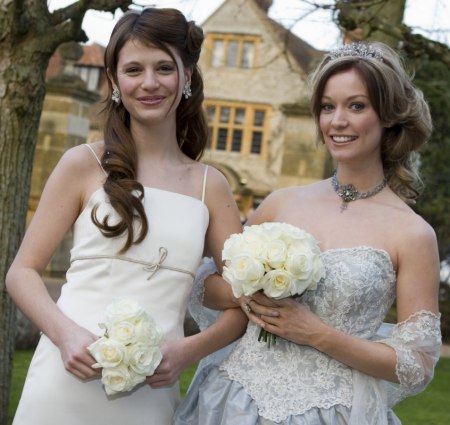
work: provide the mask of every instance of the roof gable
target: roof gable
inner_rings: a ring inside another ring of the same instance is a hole
[[[316,49],[272,19],[267,14],[258,4],[258,0],[225,0],[202,24],[205,33],[211,32],[229,34],[252,35],[261,35],[267,39],[271,39],[271,44],[278,45],[278,51],[275,55],[282,54],[284,52],[288,54],[288,60],[292,58],[295,62],[305,74],[309,73],[314,65],[319,61],[324,52]]]

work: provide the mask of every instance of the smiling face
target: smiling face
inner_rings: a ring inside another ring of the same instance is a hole
[[[321,107],[319,119],[319,125],[326,145],[334,160],[346,162],[355,160],[362,164],[366,162],[381,161],[381,139],[384,128],[370,101],[366,86],[357,72],[352,69],[337,73],[331,76],[326,83],[321,101]]]
[[[144,44],[137,40],[128,40],[119,53],[117,67],[117,85],[121,94],[121,100],[130,115],[131,123],[138,122],[143,125],[159,123],[169,120],[175,124],[176,109],[180,101],[184,85],[191,80],[189,70],[185,69],[179,56],[175,50],[171,49],[174,59],[165,51],[155,47]]]

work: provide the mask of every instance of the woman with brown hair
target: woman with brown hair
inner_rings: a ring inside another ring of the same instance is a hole
[[[18,306],[43,332],[33,359],[14,421],[14,425],[83,424],[168,425],[179,398],[178,378],[184,367],[235,339],[242,333],[246,320],[240,309],[227,310],[214,328],[193,336],[184,337],[183,326],[187,303],[195,273],[205,250],[211,253],[221,270],[221,251],[225,238],[241,229],[238,212],[228,183],[220,172],[199,162],[207,140],[207,129],[202,110],[203,84],[197,64],[203,39],[202,30],[176,10],[147,8],[140,12],[130,11],[121,18],[115,27],[105,53],[105,60],[111,95],[107,101],[104,141],[75,147],[64,154],[47,182],[38,208],[7,276],[8,291]],[[162,360],[154,374],[131,391],[108,396],[103,389],[98,370],[92,367],[96,362],[87,349],[104,331],[98,327],[107,306],[117,298],[130,299],[141,304],[151,315],[163,333]],[[72,226],[74,239],[67,279],[58,302],[54,303],[46,290],[41,276],[54,250]]]

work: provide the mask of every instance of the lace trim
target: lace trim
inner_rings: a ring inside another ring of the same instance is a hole
[[[276,346],[268,349],[265,344],[256,342],[259,334],[259,328],[250,322],[247,332],[227,359],[219,366],[220,370],[226,371],[230,379],[241,384],[246,392],[256,403],[258,407],[258,413],[263,417],[275,422],[279,422],[291,415],[300,415],[313,408],[319,408],[328,409],[336,405],[341,405],[350,408],[352,403],[352,373],[351,369],[326,355],[310,347],[297,345],[281,339],[277,340]]]
[[[424,309],[414,313],[404,321],[398,323],[394,327],[391,337],[378,341],[390,346],[395,350],[397,359],[396,370],[396,374],[400,384],[389,389],[389,401],[390,405],[395,404],[406,397],[416,394],[424,390],[433,377],[434,372],[434,368],[439,358],[441,343],[440,316]]]
[[[406,319],[404,321],[398,322],[396,327],[407,323],[411,321],[418,316],[426,315],[439,321],[440,321],[441,315],[440,313],[436,314],[430,311],[422,309],[413,313]]]
[[[188,310],[193,319],[195,320],[200,330],[203,330],[209,327],[217,318],[220,313],[221,312],[209,309],[203,306],[204,294],[204,280],[211,275],[217,273],[217,268],[213,259],[208,257],[204,257],[202,263],[199,267],[195,276],[195,277],[188,306]]]

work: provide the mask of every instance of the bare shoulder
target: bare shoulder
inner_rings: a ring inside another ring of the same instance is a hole
[[[228,237],[230,233],[235,233],[241,230],[241,226],[238,208],[230,185],[224,174],[212,166],[208,166],[207,171],[205,199],[205,203],[209,211],[210,217],[209,235],[208,244],[211,246],[218,244],[222,248],[224,240]]]
[[[223,173],[216,168],[210,165],[207,165],[207,182],[208,186],[215,187],[215,188],[226,187],[230,187],[228,181]],[[204,170],[205,164],[200,163],[201,167],[202,165],[202,170]]]
[[[81,204],[97,189],[104,183],[105,175],[101,167],[89,146],[82,144],[69,149],[63,154],[55,168],[48,182],[49,187],[56,189],[59,187],[64,188],[63,192],[70,196],[70,195],[79,197]],[[92,145],[96,154],[100,159],[102,148],[101,144]]]
[[[269,221],[287,220],[289,215],[298,216],[303,208],[308,209],[312,206],[314,199],[318,199],[320,195],[320,191],[323,183],[319,182],[303,186],[291,186],[275,190],[267,196],[252,215],[249,224],[254,224]]]
[[[416,275],[421,275],[418,269],[427,270],[429,274],[434,269],[436,271],[439,267],[439,256],[437,240],[435,232],[431,225],[424,220],[421,216],[417,214],[412,210],[408,208],[399,212],[394,218],[390,224],[390,231],[392,236],[392,240],[396,247],[398,263],[398,270],[405,274],[405,267],[408,273],[414,270]]]
[[[288,205],[292,203],[301,206],[302,204],[309,205],[312,200],[316,198],[320,198],[320,194],[323,186],[323,181],[302,186],[291,186],[275,190],[267,196],[261,205],[272,207],[278,205],[281,207]]]
[[[64,152],[59,162],[62,167],[67,167],[69,171],[76,173],[85,172],[95,168],[98,172],[99,164],[93,152],[100,159],[103,152],[103,142],[97,142],[89,145],[84,144],[73,147]]]
[[[232,189],[227,179],[223,173],[214,167],[209,164],[207,170],[205,170],[205,164],[198,164],[202,166],[201,171],[203,176],[206,171],[206,200],[209,205],[211,201],[220,202],[233,198]]]
[[[435,245],[437,240],[435,232],[431,225],[419,215],[413,211],[409,210],[401,213],[397,218],[398,229],[403,243],[404,244],[409,247],[418,245],[415,244],[420,244]]]

